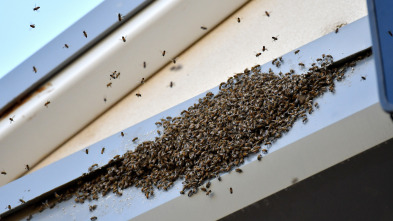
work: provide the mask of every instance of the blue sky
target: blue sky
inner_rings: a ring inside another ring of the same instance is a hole
[[[0,39],[0,78],[6,74],[19,64],[29,57],[51,40],[67,28],[104,0],[90,0],[86,1],[74,0],[39,0],[35,1],[27,0],[0,0],[0,26],[1,30]],[[33,11],[34,6],[38,6],[41,8],[37,11]],[[36,26],[34,29],[29,26],[32,24]]]

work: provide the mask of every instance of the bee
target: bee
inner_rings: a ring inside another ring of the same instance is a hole
[[[88,149],[85,149],[85,153],[88,154],[89,153]]]
[[[132,142],[136,142],[134,141],[138,140],[138,137],[136,137],[132,139]]]
[[[64,44],[64,48],[67,48],[68,50],[69,46],[68,44]]]
[[[55,198],[60,198],[60,195],[55,192],[55,194],[54,192]]]
[[[218,181],[222,181],[222,179],[219,175],[218,180]]]
[[[40,6],[37,6],[33,8],[33,11],[38,11],[40,8]]]
[[[166,52],[165,49],[162,53],[162,56],[165,56]]]
[[[233,190],[231,186],[229,189],[231,195],[232,193],[233,195]]]
[[[259,57],[262,53],[261,54],[260,52],[256,54],[256,57]]]
[[[36,73],[37,73],[37,69],[34,65],[33,67],[33,71]]]
[[[121,136],[124,137],[124,132],[121,132]]]
[[[339,28],[337,27],[335,30],[336,35],[339,31]]]
[[[304,123],[306,123],[308,121],[307,117],[304,117],[302,121]]]
[[[25,203],[26,203],[23,199],[19,199],[20,202],[24,204]]]
[[[305,66],[303,62],[302,64],[301,62],[297,65],[304,67]]]
[[[83,33],[85,37],[86,38],[87,38],[87,34],[86,31],[83,31]]]
[[[157,130],[157,134],[160,135],[161,135],[161,131],[159,130]]]
[[[278,59],[279,58],[276,58],[272,60],[272,64],[274,65],[275,63]]]
[[[175,84],[171,81],[169,86],[172,88],[174,85]]]
[[[239,24],[241,21],[241,20],[238,16],[237,21]]]
[[[50,101],[48,101],[44,104],[45,108],[46,106],[47,108],[50,103]]]
[[[10,123],[14,122],[14,120],[15,114],[14,116],[9,118],[10,122]]]
[[[211,194],[213,192],[210,190],[206,192],[206,194],[207,196]]]
[[[110,75],[110,79],[116,79],[116,75],[117,71],[115,71],[111,74]]]
[[[207,27],[203,26],[201,26],[202,31],[203,30],[207,30]]]
[[[188,193],[188,197],[191,197],[194,193],[191,189]]]
[[[124,42],[126,42],[126,37],[122,36],[123,43]]]
[[[205,192],[207,192],[207,189],[205,187],[201,187],[200,189]]]
[[[104,102],[106,103],[107,102],[107,98],[104,98]]]
[[[144,60],[143,65],[143,67],[146,68],[146,62]]]
[[[97,205],[90,205],[89,207],[89,211],[94,211],[97,207]]]
[[[366,77],[365,76],[361,76],[362,81],[363,80],[366,80]]]
[[[257,158],[259,162],[260,161],[262,160],[262,155],[260,153]]]
[[[139,93],[136,93],[137,98],[138,97],[139,97],[143,96]]]
[[[393,34],[389,29],[388,34],[391,36],[393,36]]]
[[[118,21],[121,22],[122,20],[122,16],[119,12],[118,14]]]
[[[210,188],[211,184],[210,180],[208,183],[207,181],[206,188]]]
[[[27,163],[25,169],[27,169],[29,172],[30,168],[28,164]]]
[[[262,52],[268,51],[267,50],[267,49],[264,45],[262,48]]]
[[[180,194],[184,195],[186,193],[183,191],[184,190],[180,191]]]
[[[265,11],[265,15],[269,17],[270,17],[270,13],[267,11]]]
[[[32,28],[35,28],[35,24],[30,24],[31,29]]]
[[[278,36],[274,37],[275,36],[272,37],[273,41],[277,41],[278,40]]]
[[[319,108],[319,105],[317,101],[314,105],[316,108]]]
[[[7,173],[3,170],[1,173],[2,175],[6,175]]]
[[[8,209],[11,210],[12,209],[11,205],[8,205]]]
[[[239,173],[240,173],[244,172],[239,168],[236,168],[235,171]]]
[[[161,122],[157,122],[155,123],[157,126],[161,126],[163,124]]]
[[[176,59],[178,58],[175,58],[171,60],[173,63],[174,64],[176,64]]]
[[[297,178],[293,178],[292,180],[292,184],[294,184],[298,182],[298,179]]]
[[[107,88],[112,86],[112,82],[108,83],[107,86],[106,84]]]
[[[91,165],[88,169],[89,173],[90,172],[93,170],[94,170],[95,167],[98,167],[98,164],[95,164]]]
[[[105,150],[105,147],[103,147],[101,151],[101,154],[103,154]]]
[[[319,62],[323,60],[320,58],[315,59]]]
[[[262,153],[267,154],[268,152],[268,150],[266,149],[262,149]]]
[[[301,51],[299,50],[297,50],[293,53],[296,54],[297,54]]]
[[[98,219],[97,218],[96,216],[92,216],[90,219],[92,220],[90,221],[94,221]]]

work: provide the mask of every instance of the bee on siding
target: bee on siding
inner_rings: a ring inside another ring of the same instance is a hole
[[[122,41],[125,42],[126,42],[126,37],[124,36],[122,36]]]
[[[268,17],[270,17],[270,13],[267,11],[265,11],[265,15]]]
[[[229,189],[231,195],[232,193],[233,195],[233,190],[231,186]]]
[[[241,20],[238,16],[237,21],[239,24],[241,21]]]
[[[201,26],[202,31],[203,30],[207,30],[207,27],[203,26]]]
[[[278,36],[274,37],[275,36],[272,37],[273,41],[277,41],[278,40]]]
[[[48,101],[44,104],[45,107],[49,107],[47,106],[52,102]]]
[[[299,50],[297,50],[293,53],[297,54],[301,51]]]
[[[69,46],[68,44],[64,44],[64,47],[62,48],[67,48],[68,50]]]
[[[136,142],[134,141],[138,140],[138,137],[136,137],[132,139],[132,142]]]
[[[101,154],[103,154],[105,152],[105,148],[104,146],[101,150]]]
[[[85,149],[85,153],[88,154],[89,152],[89,150],[87,149]]]
[[[83,33],[85,37],[86,39],[87,37],[87,32],[85,31],[83,31]]]
[[[37,73],[37,69],[34,65],[33,67],[33,71],[36,73]]]
[[[136,93],[137,98],[138,97],[139,97],[143,96],[139,93]]]
[[[118,15],[118,21],[121,22],[123,17],[119,12]]]

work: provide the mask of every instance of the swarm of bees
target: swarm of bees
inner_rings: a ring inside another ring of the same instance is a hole
[[[234,170],[239,173],[245,172],[239,166],[244,163],[245,158],[257,153],[257,159],[261,162],[263,154],[267,154],[271,145],[291,129],[296,120],[307,122],[307,114],[312,113],[314,107],[318,106],[314,99],[333,88],[336,80],[340,81],[349,65],[345,63],[343,66],[330,68],[334,58],[329,55],[324,55],[319,62],[302,75],[288,74],[277,75],[271,70],[267,73],[262,73],[259,65],[229,78],[227,82],[220,84],[220,91],[216,94],[209,92],[195,104],[182,112],[179,116],[163,118],[156,123],[157,127],[162,127],[160,134],[154,141],[144,141],[139,143],[134,151],[129,151],[122,156],[117,155],[107,166],[105,172],[79,186],[76,195],[78,202],[97,198],[99,193],[105,195],[111,192],[122,196],[121,190],[133,186],[140,188],[147,198],[154,196],[154,187],[165,191],[172,187],[174,182],[179,178],[183,178],[183,189],[179,192],[190,197],[200,190],[208,195],[212,194],[210,179],[218,177],[221,182],[220,174]],[[283,61],[279,56],[275,62]],[[136,142],[139,138],[135,137],[132,141]],[[229,193],[234,193],[231,187]],[[222,113],[223,108],[228,111]]]

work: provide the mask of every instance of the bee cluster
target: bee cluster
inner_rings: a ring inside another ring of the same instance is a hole
[[[221,173],[230,171],[244,163],[245,158],[259,153],[266,154],[271,144],[288,132],[298,119],[307,122],[307,114],[311,114],[316,106],[314,100],[328,90],[334,92],[334,80],[343,80],[345,71],[353,62],[336,67],[332,67],[333,57],[329,55],[324,55],[317,61],[318,65],[314,65],[305,73],[300,75],[289,73],[277,75],[271,71],[263,74],[259,65],[229,78],[227,82],[221,83],[219,92],[215,95],[210,91],[195,104],[182,112],[178,117],[167,117],[156,123],[157,127],[162,127],[162,134],[153,141],[145,141],[139,144],[134,151],[130,151],[110,162],[108,166],[102,168],[100,173],[91,179],[85,181],[77,188],[75,202],[81,202],[98,198],[98,194],[107,195],[110,191],[121,196],[123,189],[133,186],[140,188],[147,198],[151,197],[154,193],[154,188],[168,190],[179,179],[183,179],[183,190],[179,193],[191,196],[197,192],[199,187],[209,180],[218,177]],[[258,160],[262,159],[262,154],[257,156]],[[239,173],[244,171],[236,169]]]

